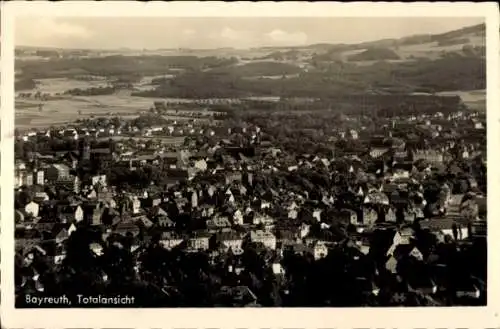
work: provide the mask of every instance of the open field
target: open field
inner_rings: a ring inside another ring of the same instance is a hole
[[[88,118],[94,116],[118,115],[127,119],[132,119],[136,117],[143,111],[148,111],[155,101],[164,99],[147,98],[131,96],[127,93],[120,93],[113,95],[85,96],[63,96],[59,99],[47,101],[43,102],[43,109],[40,113],[38,107],[41,101],[28,99],[20,99],[16,100],[16,127],[20,129],[33,128],[40,128],[72,122],[78,119]],[[175,120],[187,120],[191,118],[180,115],[176,115],[174,109],[171,115],[166,116],[170,119]],[[187,102],[190,100],[177,100]]]
[[[444,96],[452,96],[456,95],[461,97],[462,100],[466,105],[472,109],[482,110],[486,110],[486,90],[473,90],[471,91],[450,91],[437,93],[437,95]]]
[[[50,79],[45,79],[35,80],[38,82],[37,89],[38,90],[43,93],[49,93],[51,94],[62,93],[70,89],[77,89],[75,88],[83,89],[105,87],[109,85],[109,83],[105,81],[85,81],[72,79],[60,78],[52,78]]]
[[[48,93],[52,95],[61,94],[70,89],[87,89],[92,88],[107,87],[111,85],[111,80],[106,80],[103,76],[102,80],[94,80],[90,81],[67,78],[55,78],[35,79],[37,86],[36,90],[18,90],[16,93],[24,92],[22,93],[39,91],[42,93]],[[173,77],[173,75],[160,75],[156,76],[144,76],[135,87],[138,89],[150,89],[154,87],[151,84],[152,80],[156,78]]]
[[[41,127],[55,125],[62,123],[74,121],[79,118],[86,118],[92,116],[100,116],[113,113],[120,114],[120,113],[127,114],[131,112],[139,112],[148,110],[152,104],[152,100],[145,100],[141,98],[137,100],[122,96],[116,95],[106,95],[100,96],[85,97],[87,96],[75,97],[69,96],[62,99],[47,101],[43,103],[43,112],[38,111],[38,107],[39,101],[31,100],[20,100],[16,101],[16,127],[23,128],[24,126]]]
[[[449,45],[439,45],[438,42],[431,42],[419,44],[411,45],[407,45],[399,47],[396,51],[400,57],[407,59],[414,57],[433,59],[439,58],[440,55],[444,52],[457,52],[461,51],[463,46],[466,45],[475,47],[478,46],[486,46],[486,41],[484,37],[475,35],[469,36],[466,35],[466,42]]]
[[[464,102],[468,103],[472,102],[485,101],[486,99],[486,91],[484,90],[473,90],[469,91],[451,91],[441,92],[437,93],[437,95],[444,96],[452,96],[456,95],[461,97]]]

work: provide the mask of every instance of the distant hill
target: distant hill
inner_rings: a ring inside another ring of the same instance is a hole
[[[222,73],[233,74],[239,76],[271,76],[288,75],[300,73],[302,70],[298,66],[291,64],[279,62],[267,61],[258,61],[256,62],[252,62],[241,65],[228,66],[216,68],[211,70],[211,72],[216,73]]]
[[[197,53],[171,53],[167,56],[160,54],[115,55],[86,58],[55,58],[48,61],[16,61],[16,70],[20,71],[17,88],[31,87],[30,79],[55,78],[62,77],[73,78],[81,74],[105,76],[109,78],[124,77],[128,79],[144,76],[156,76],[175,72],[175,76],[160,83],[154,89],[136,93],[136,96],[201,98],[257,96],[308,97],[328,97],[333,94],[344,95],[363,95],[368,93],[397,95],[419,92],[433,93],[440,92],[484,90],[486,84],[485,25],[481,24],[439,34],[415,35],[397,39],[385,39],[355,44],[320,44],[296,47],[266,47],[247,49],[225,49],[201,50]]]
[[[348,61],[354,62],[355,61],[370,61],[391,60],[395,60],[400,59],[400,56],[394,51],[390,49],[386,48],[370,48],[360,53],[348,56]]]
[[[485,24],[480,24],[438,34],[424,34],[407,36],[397,39],[384,39],[354,44],[319,44],[307,46],[313,49],[326,49],[336,51],[356,50],[370,48],[398,47],[423,44],[435,42],[446,42],[455,39],[462,39],[463,42],[469,42],[472,40],[465,40],[469,37],[476,37],[485,38],[486,29]]]
[[[425,34],[409,36],[397,39],[385,39],[355,44],[331,44],[311,45],[309,49],[314,49],[315,54],[311,60],[318,62],[342,61],[355,62],[361,64],[383,60],[390,60],[399,59],[403,61],[413,61],[419,59],[429,59],[434,60],[451,56],[473,56],[484,57],[486,44],[485,31],[485,25],[481,24],[439,34]]]
[[[423,34],[404,37],[399,39],[393,40],[392,46],[406,46],[430,43],[435,42],[444,44],[445,43],[453,43],[453,40],[460,41],[457,43],[466,43],[471,41],[467,37],[473,36],[480,37],[485,37],[485,23],[477,25],[466,27],[460,29],[447,32],[439,34]]]
[[[436,41],[447,39],[459,38],[468,35],[485,36],[486,31],[486,27],[485,24],[480,24],[478,25],[477,25],[466,27],[456,30],[440,34],[433,35],[433,40]]]
[[[279,61],[292,60],[297,60],[300,55],[300,51],[295,49],[292,49],[288,51],[279,51],[273,52],[267,55],[262,57],[261,59],[270,59]]]
[[[383,48],[393,50],[402,60],[411,60],[415,58],[428,58],[435,59],[443,56],[443,52],[460,52],[462,46],[485,47],[486,43],[485,34],[485,24],[480,24],[442,33],[413,35],[396,39],[395,38],[383,39],[353,44],[336,44],[320,43],[303,46],[277,47],[258,47],[246,50],[227,48],[196,50],[198,49],[183,49],[169,50],[169,56],[172,52],[181,55],[188,54],[202,56],[238,56],[262,60],[287,61],[301,60],[305,57],[322,56],[321,60],[333,59],[337,60],[342,59],[348,61],[347,57],[351,56],[353,51],[364,51],[374,48],[378,49]],[[48,50],[57,50],[62,54],[75,51],[82,51],[82,49],[64,49],[52,47],[15,46],[19,51]],[[377,57],[382,57],[371,50],[363,56],[368,58]],[[115,50],[117,54],[129,55],[131,51]],[[159,51],[145,52],[141,49],[142,55],[150,55]],[[107,53],[111,51],[98,50],[102,53]],[[96,48],[88,51],[97,51]],[[381,55],[380,51],[376,51]]]

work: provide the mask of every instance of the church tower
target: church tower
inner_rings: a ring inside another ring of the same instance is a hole
[[[82,161],[89,161],[90,159],[90,141],[87,139],[89,138],[84,138],[79,141],[79,160]]]

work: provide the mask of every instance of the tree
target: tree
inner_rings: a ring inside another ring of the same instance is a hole
[[[470,221],[472,221],[476,219],[479,213],[479,209],[478,205],[473,199],[469,199],[461,204],[460,207],[460,212],[463,217]]]

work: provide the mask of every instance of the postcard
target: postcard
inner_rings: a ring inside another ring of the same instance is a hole
[[[14,2],[2,4],[1,220],[1,320],[6,328],[42,327],[303,328],[433,327],[492,328],[500,324],[498,221],[499,182],[496,143],[500,142],[498,108],[499,17],[496,5],[479,3],[351,3],[97,2]]]

